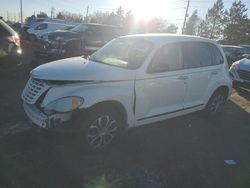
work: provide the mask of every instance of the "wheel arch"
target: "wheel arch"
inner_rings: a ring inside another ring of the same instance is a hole
[[[226,95],[226,98],[228,98],[230,94],[230,89],[228,85],[220,85],[219,87],[215,88],[213,92],[211,92],[211,94],[207,101],[206,100],[206,105],[207,105],[209,101],[213,96],[216,92],[221,91]]]
[[[223,85],[221,86],[220,86],[214,90],[213,94],[212,95],[217,92],[220,91],[221,91],[225,94],[226,94],[227,99],[229,95],[229,91],[230,91],[228,86],[227,85]]]
[[[84,110],[88,112],[94,110],[92,109],[103,108],[109,108],[114,110],[120,115],[122,123],[125,127],[127,127],[128,121],[128,117],[126,109],[121,102],[113,100],[109,100],[105,101],[99,102],[95,104],[94,104],[90,107]]]

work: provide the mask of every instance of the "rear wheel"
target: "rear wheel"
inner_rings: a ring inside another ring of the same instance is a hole
[[[219,90],[215,92],[210,99],[204,111],[204,114],[207,116],[211,117],[215,117],[219,115],[223,110],[226,100],[227,97],[224,91],[223,90]]]
[[[99,150],[105,148],[115,142],[122,129],[121,130],[122,123],[118,113],[113,109],[105,109],[105,107],[100,107],[98,108],[94,108],[96,109],[90,111],[83,121],[79,122],[81,127],[81,138],[84,143],[84,145],[86,145],[88,149],[95,150]]]

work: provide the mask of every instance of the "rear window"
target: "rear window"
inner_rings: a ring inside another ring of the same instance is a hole
[[[201,67],[208,66],[212,65],[212,58],[210,50],[207,43],[203,42],[183,42],[181,45],[182,49],[183,59],[184,64],[184,68],[196,68]]]

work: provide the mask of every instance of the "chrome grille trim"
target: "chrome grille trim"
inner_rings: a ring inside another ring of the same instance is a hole
[[[23,91],[22,96],[23,101],[24,101],[29,104],[35,104],[35,103],[40,96],[47,90],[48,90],[50,86],[43,81],[38,79],[33,78],[31,77],[28,81]]]
[[[240,70],[238,70],[239,77],[244,80],[249,81],[250,81],[250,71]]]

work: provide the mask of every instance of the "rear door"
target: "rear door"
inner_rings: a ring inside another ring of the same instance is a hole
[[[185,71],[183,68],[180,45],[176,44],[167,44],[159,49],[155,54],[152,59],[147,69],[146,73],[137,75],[135,84],[136,98],[136,107],[135,111],[136,121],[136,125],[139,125],[156,121],[164,119],[169,116],[182,110],[183,108],[183,102],[187,87],[185,81],[184,77]]]
[[[210,85],[214,83],[219,73],[219,68],[214,61],[212,48],[212,44],[210,44],[203,42],[183,42],[181,46],[182,46],[182,50],[183,60],[184,66],[187,71],[186,77],[187,87],[187,91],[184,100],[184,108],[186,109],[198,107],[203,105],[205,101],[205,97],[210,87]]]

